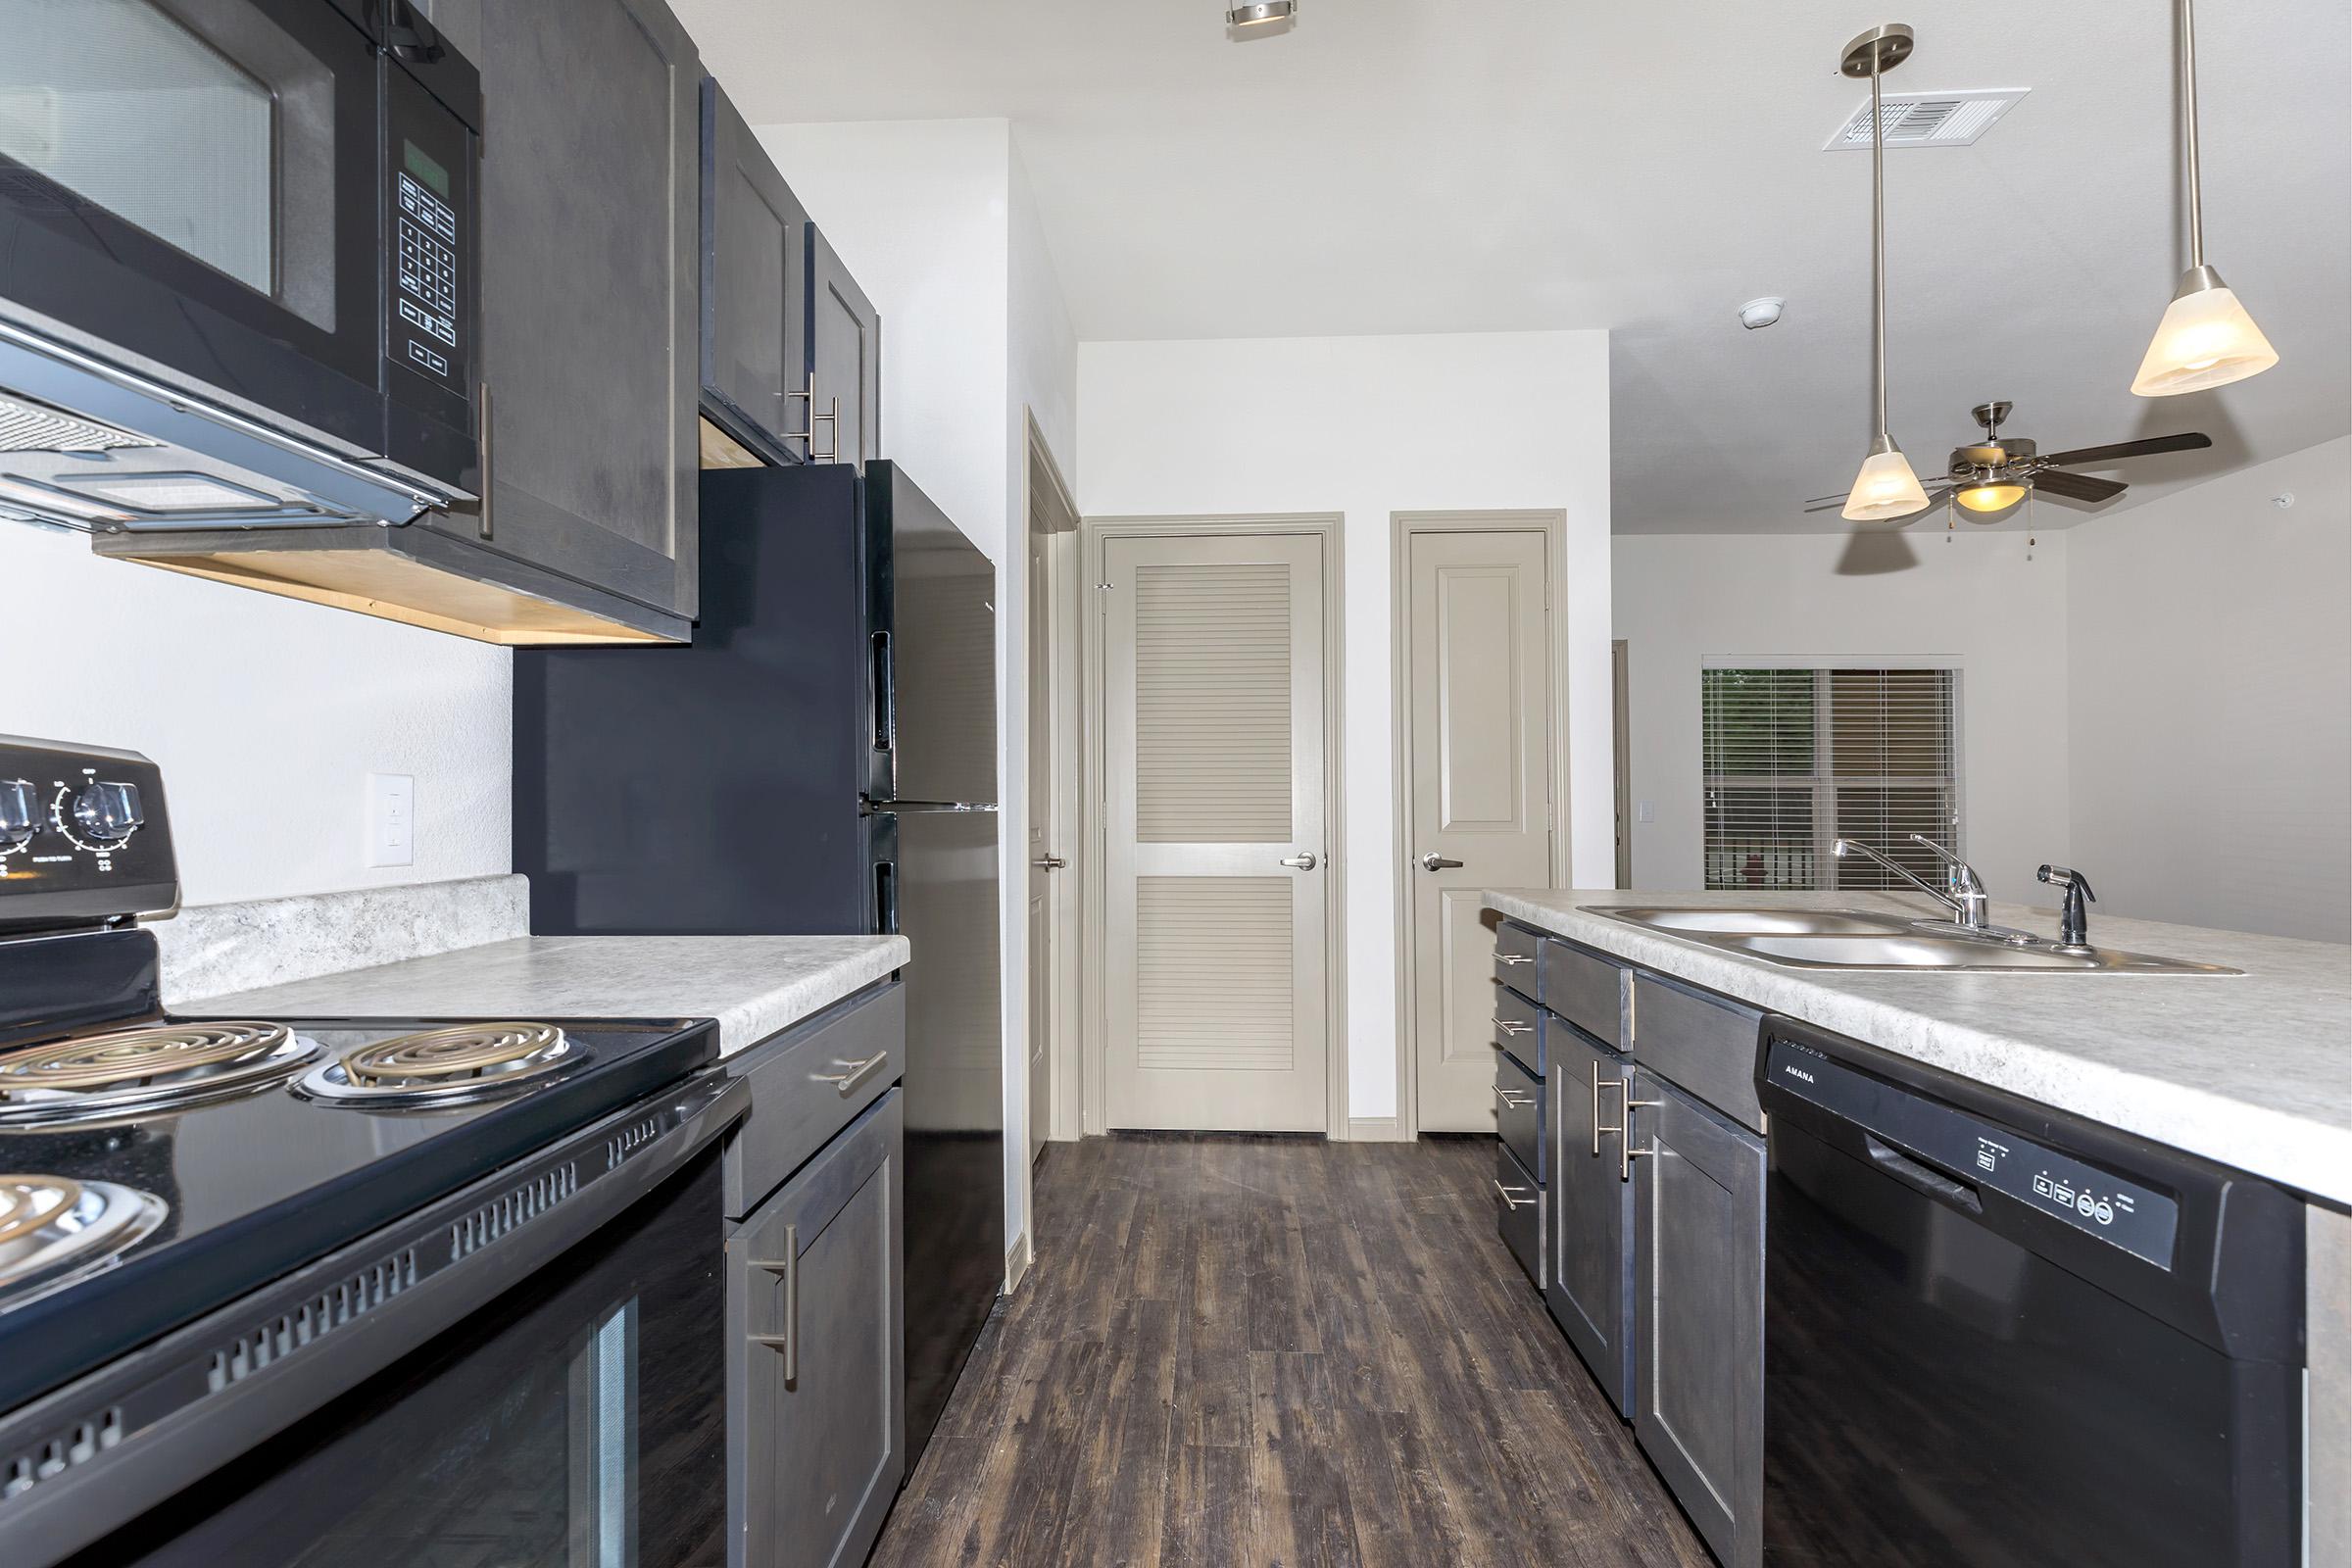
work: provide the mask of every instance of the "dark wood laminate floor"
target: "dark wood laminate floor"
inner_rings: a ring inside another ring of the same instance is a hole
[[[992,1319],[872,1561],[879,1565],[1536,1565],[1703,1568],[1711,1561],[1501,1246],[1492,1217],[1492,1143],[1337,1144],[1305,1139],[1149,1137],[1056,1145],[1038,1175],[1036,1263],[1022,1291]]]

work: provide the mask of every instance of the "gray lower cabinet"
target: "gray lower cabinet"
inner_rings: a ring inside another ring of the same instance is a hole
[[[708,76],[702,86],[703,272],[700,350],[703,410],[729,435],[771,463],[808,461],[808,215],[723,89]]]
[[[480,187],[484,503],[475,513],[435,514],[428,524],[677,618],[679,636],[696,611],[698,319],[700,284],[700,62],[692,40],[662,0],[498,0],[488,5],[445,3],[455,39],[473,36],[485,102]]]
[[[1620,1414],[1630,1414],[1634,1373],[1631,1328],[1633,1313],[1634,1184],[1623,1175],[1622,1137],[1617,1131],[1626,1070],[1622,1059],[1571,1026],[1548,1018],[1544,1023],[1551,1066],[1548,1187],[1551,1223],[1545,1302],[1550,1313]]]
[[[820,230],[812,224],[808,227],[808,256],[810,369],[810,441],[817,459],[859,465],[881,455],[881,319]]]
[[[906,1440],[903,1295],[903,1128],[900,1090],[877,1101],[728,1236],[730,1516],[739,1526],[729,1553],[730,1568],[852,1568],[865,1560],[905,1474]]]
[[[1643,1448],[1725,1568],[1748,1568],[1761,1562],[1764,1194],[1766,1155],[1763,1139],[1716,1114],[1655,1075],[1632,1067],[1631,1141],[1636,1159],[1634,1318],[1637,1372],[1633,1420]]]

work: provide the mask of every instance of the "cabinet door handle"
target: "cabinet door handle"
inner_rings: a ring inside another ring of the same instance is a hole
[[[1624,1092],[1624,1112],[1621,1126],[1615,1130],[1621,1134],[1620,1166],[1620,1182],[1630,1182],[1632,1160],[1644,1157],[1656,1157],[1660,1152],[1654,1135],[1646,1149],[1636,1149],[1631,1146],[1633,1128],[1632,1113],[1635,1108],[1655,1108],[1663,1105],[1664,1102],[1634,1099],[1631,1069],[1619,1086]]]
[[[1495,962],[1506,965],[1515,965],[1532,963],[1536,961],[1532,956],[1512,954],[1497,953]]]
[[[1505,1106],[1514,1109],[1533,1102],[1533,1098],[1524,1093],[1500,1086],[1494,1086],[1494,1093]]]
[[[1497,1178],[1494,1180],[1493,1184],[1497,1195],[1510,1210],[1535,1204],[1539,1200],[1532,1197],[1522,1200],[1516,1199],[1511,1195],[1528,1192],[1526,1188],[1513,1185],[1506,1185]]]
[[[1446,869],[1461,868],[1465,864],[1462,860],[1446,858],[1434,852],[1420,856],[1419,862],[1425,870],[1433,872]]]
[[[1507,1036],[1514,1037],[1535,1032],[1535,1026],[1506,1020],[1497,1016],[1491,1019],[1495,1028]]]
[[[1627,1087],[1624,1079],[1601,1079],[1599,1061],[1595,1059],[1590,1063],[1592,1084],[1591,1099],[1592,1155],[1598,1156],[1601,1152],[1600,1138],[1605,1134],[1624,1135],[1626,1128],[1621,1124],[1609,1125],[1602,1120],[1600,1096],[1602,1088],[1612,1088],[1622,1091]]]
[[[835,1066],[847,1070],[834,1074],[812,1074],[812,1081],[833,1084],[841,1096],[847,1097],[861,1083],[889,1061],[889,1052],[885,1050],[858,1062],[834,1061]]]
[[[816,412],[814,375],[810,371],[806,390],[788,390],[781,395],[787,400],[798,399],[805,401],[808,409],[807,427],[802,432],[781,431],[786,438],[804,440],[810,464],[840,462],[839,398],[835,396],[829,399],[829,413]],[[831,440],[831,448],[820,453],[814,442],[814,427],[819,422],[828,423]]]
[[[777,1349],[784,1359],[783,1374],[787,1386],[797,1382],[799,1355],[799,1314],[797,1224],[784,1226],[784,1258],[776,1261],[755,1261],[753,1265],[782,1277],[785,1299],[784,1331],[779,1334],[755,1334],[748,1336],[752,1343]]]

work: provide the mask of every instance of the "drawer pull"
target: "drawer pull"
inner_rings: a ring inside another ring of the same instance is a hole
[[[1494,1092],[1505,1106],[1514,1109],[1533,1103],[1533,1097],[1521,1092],[1501,1086],[1495,1086]]]
[[[1533,956],[1513,954],[1497,953],[1495,962],[1507,965],[1514,965],[1532,963],[1536,961]]]
[[[1535,1025],[1514,1022],[1494,1016],[1491,1020],[1495,1028],[1507,1036],[1516,1037],[1520,1035],[1535,1033]]]
[[[837,1074],[813,1074],[812,1081],[834,1084],[840,1095],[846,1097],[889,1060],[889,1052],[885,1050],[864,1060],[857,1062],[836,1061],[834,1065],[848,1070]]]
[[[1515,1210],[1522,1207],[1534,1205],[1539,1200],[1533,1197],[1522,1200],[1515,1198],[1511,1195],[1525,1193],[1529,1190],[1515,1185],[1507,1185],[1495,1178],[1493,1184],[1496,1193],[1509,1210]]]
[[[783,1332],[779,1334],[754,1334],[749,1336],[751,1343],[778,1350],[784,1359],[783,1376],[787,1386],[797,1383],[800,1334],[799,1314],[797,1224],[784,1226],[785,1258],[779,1261],[757,1261],[752,1265],[780,1276],[783,1282],[785,1318]]]

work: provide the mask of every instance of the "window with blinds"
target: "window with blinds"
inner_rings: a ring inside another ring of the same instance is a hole
[[[1915,832],[1956,854],[1959,828],[1953,721],[1954,673],[1944,669],[1707,669],[1702,672],[1705,887],[1712,889],[1873,889],[1907,885],[1862,857],[1838,861],[1830,849],[1839,836],[1864,842],[1938,886],[1943,874],[1936,856],[1910,839]]]

